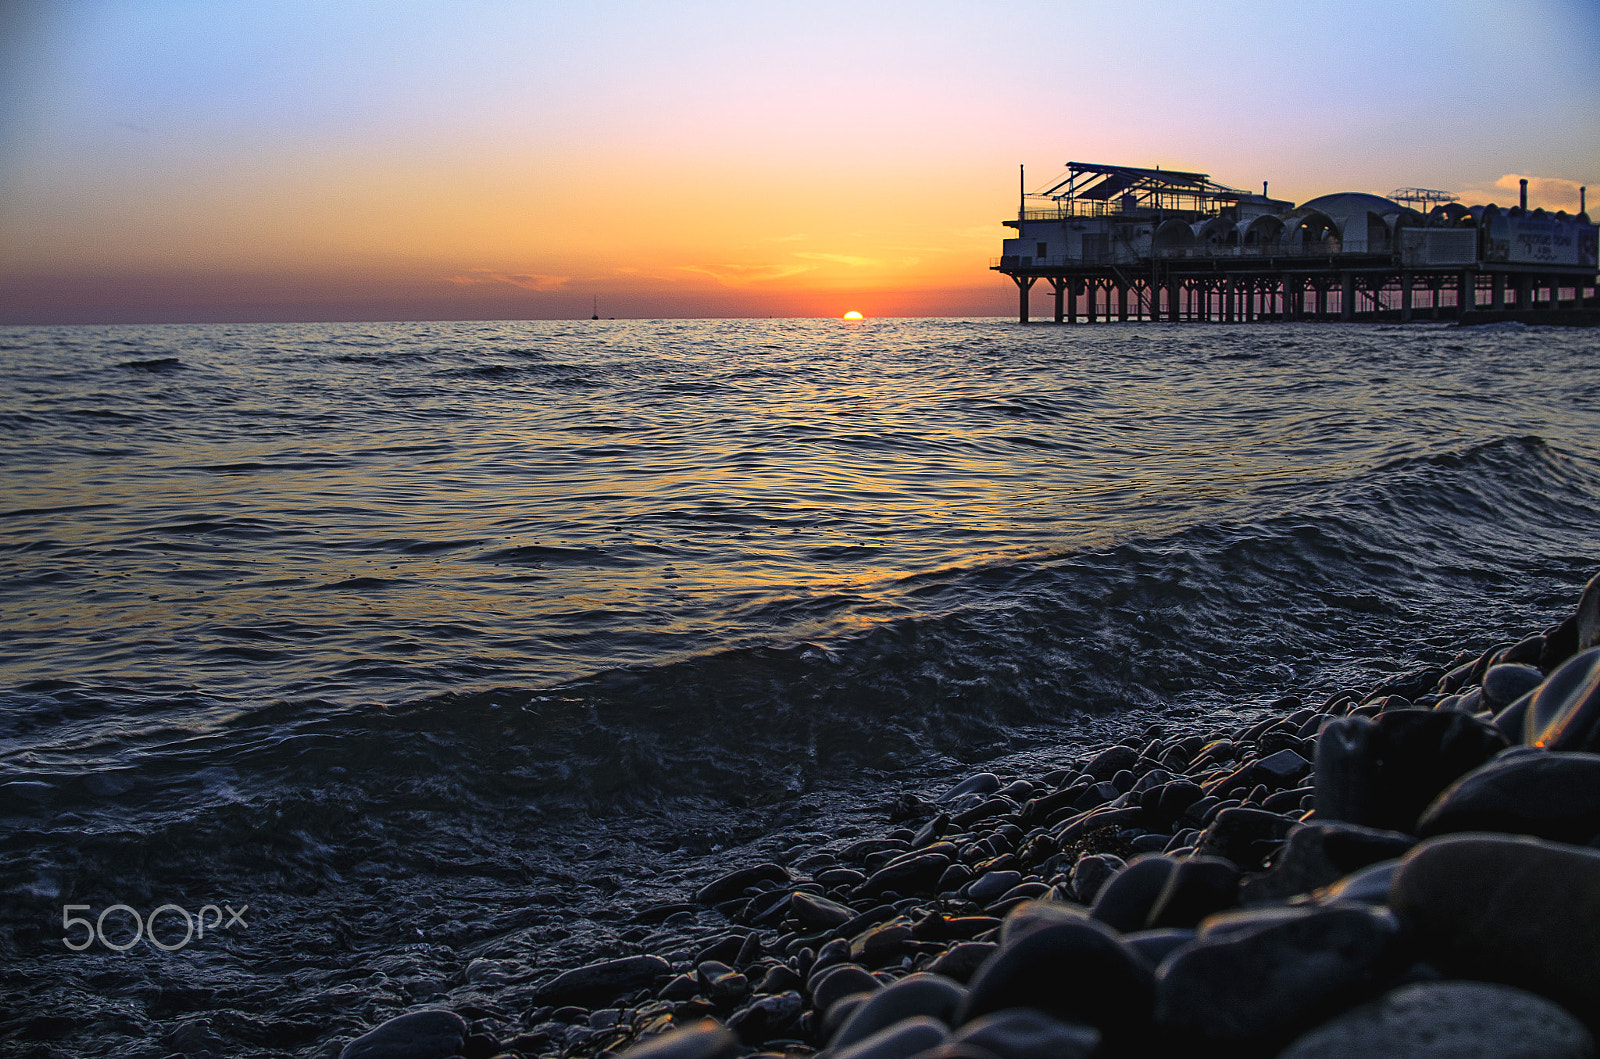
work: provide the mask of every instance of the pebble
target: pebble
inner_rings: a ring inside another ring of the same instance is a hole
[[[1342,821],[1385,830],[1412,832],[1418,817],[1443,789],[1460,776],[1483,764],[1509,743],[1495,726],[1474,716],[1454,710],[1401,709],[1384,713],[1375,718],[1349,717],[1327,724],[1317,742],[1314,785],[1318,819]]]
[[[1109,1036],[1121,1036],[1148,1024],[1154,995],[1154,978],[1150,967],[1108,927],[1085,917],[1039,926],[1006,943],[975,974],[969,986],[968,1002],[960,1020],[964,1023],[988,1013],[1014,1007],[1031,1007],[1064,1021],[1091,1024]]]
[[[563,972],[534,992],[532,999],[538,1005],[582,1004],[613,999],[622,994],[667,979],[671,973],[671,966],[659,956],[641,955],[598,962]]]
[[[999,1059],[1089,1059],[1099,1047],[1103,1035],[1091,1026],[1060,1021],[1036,1010],[1018,1007],[1011,1008],[978,1018],[961,1027],[954,1037],[956,1042],[974,1046]]]
[[[1169,1031],[1218,1044],[1242,1044],[1269,1041],[1305,1027],[1372,982],[1390,955],[1401,928],[1389,912],[1364,906],[1323,907],[1222,913],[1203,922],[1197,940],[1170,953],[1157,971],[1156,1020]]]
[[[950,1040],[951,1035],[947,1026],[938,1020],[923,1015],[898,1022],[841,1050],[830,1050],[829,1054],[835,1059],[905,1059],[938,1046]]]
[[[1524,740],[1525,744],[1555,750],[1600,750],[1600,648],[1591,648],[1572,658],[1555,671],[1532,696],[1526,709]]]
[[[1108,854],[1086,854],[1077,860],[1071,872],[1070,883],[1079,901],[1084,904],[1092,904],[1105,883],[1126,865],[1122,858]]]
[[[636,1045],[628,1050],[629,1059],[733,1059],[740,1051],[740,1042],[734,1033],[713,1020],[707,1019],[682,1028],[671,1030]]]
[[[1447,972],[1519,986],[1555,1000],[1577,1013],[1600,1013],[1600,865],[1600,850],[1555,843],[1530,837],[1469,833],[1427,839],[1404,858],[1391,884],[1390,905],[1416,929],[1427,957]]]
[[[883,988],[882,983],[862,966],[847,963],[833,965],[813,974],[808,983],[814,1007],[820,1013],[825,1013],[838,1001],[847,996],[862,993],[874,993]]]
[[[745,889],[764,883],[782,885],[792,881],[792,877],[787,869],[775,863],[764,863],[750,867],[732,871],[708,883],[695,893],[694,900],[701,905],[716,904],[742,895]]]
[[[1570,1013],[1541,996],[1506,986],[1466,981],[1447,981],[1405,985],[1370,1003],[1355,1008],[1302,1035],[1278,1055],[1277,1059],[1371,1059],[1392,1056],[1408,1059],[1595,1059],[1595,1042],[1587,1029]]]
[[[1561,842],[1588,844],[1600,836],[1600,753],[1520,753],[1504,755],[1466,775],[1441,794],[1418,822],[1418,835],[1425,837],[1463,831],[1486,831],[1525,834]]]
[[[1098,892],[1089,915],[1120,933],[1142,929],[1179,863],[1175,858],[1161,855],[1144,855],[1136,858],[1110,878]]]
[[[934,974],[910,974],[875,993],[852,1013],[829,1042],[829,1048],[833,1051],[846,1048],[904,1020],[923,1015],[949,1026],[967,998],[967,990],[958,983]]]
[[[1545,679],[1545,674],[1534,665],[1512,664],[1503,663],[1490,666],[1484,675],[1482,703],[1485,708],[1498,712],[1539,686]]]
[[[466,1039],[468,1028],[465,1020],[453,1012],[441,1010],[423,1010],[409,1013],[392,1018],[347,1044],[340,1053],[340,1059],[443,1059],[458,1055]]]
[[[1353,872],[1373,863],[1399,857],[1417,842],[1415,836],[1338,822],[1318,820],[1296,826],[1291,830],[1270,871],[1247,880],[1241,888],[1241,902],[1248,905],[1280,902],[1334,883]]]

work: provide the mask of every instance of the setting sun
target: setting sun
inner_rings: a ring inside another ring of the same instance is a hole
[[[851,310],[853,311],[846,312],[843,317],[844,320],[860,320],[864,318],[861,312]]]

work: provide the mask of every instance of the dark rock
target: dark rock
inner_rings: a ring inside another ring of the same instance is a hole
[[[865,873],[849,868],[834,868],[814,876],[816,881],[829,889],[847,888],[863,882],[866,877]]]
[[[1156,854],[1137,857],[1114,875],[1100,889],[1089,912],[1092,918],[1119,932],[1126,932],[1141,929],[1147,925],[1147,919],[1179,862],[1173,858]]]
[[[1281,909],[1227,913],[1206,920],[1196,941],[1173,952],[1159,968],[1155,1018],[1167,1030],[1214,1044],[1239,1045],[1274,1041],[1310,1025],[1367,988],[1383,967],[1400,929],[1393,916],[1382,910],[1355,906],[1309,909]]]
[[[1505,709],[1494,715],[1492,723],[1512,745],[1521,745],[1526,738],[1527,714],[1534,693],[1528,693],[1518,699]]]
[[[940,802],[951,802],[968,795],[980,795],[985,796],[1000,789],[1001,783],[998,777],[992,773],[986,772],[970,776],[957,784],[939,798]]]
[[[1276,790],[1290,786],[1299,780],[1311,770],[1311,763],[1295,750],[1286,748],[1270,754],[1255,762],[1252,772],[1256,782],[1265,782]]]
[[[986,904],[1002,895],[1022,881],[1022,874],[1014,870],[1008,871],[991,871],[981,876],[967,888],[967,895],[970,900],[978,904]]]
[[[745,943],[750,935],[741,933],[723,935],[697,953],[694,958],[695,964],[711,961],[730,962],[736,960]]]
[[[743,997],[749,990],[748,981],[744,975],[728,965],[719,961],[704,961],[697,966],[696,975],[704,995],[716,1002],[723,1003]]]
[[[1008,913],[1001,924],[998,940],[1004,945],[1009,945],[1035,929],[1056,924],[1077,922],[1088,917],[1088,909],[1080,905],[1050,900],[1031,900],[1018,905]]]
[[[945,854],[934,852],[924,852],[885,866],[874,873],[856,888],[853,895],[858,898],[876,897],[890,891],[901,893],[912,892],[933,887],[951,863],[951,858]]]
[[[1600,645],[1600,574],[1596,574],[1586,585],[1582,593],[1574,616],[1576,625],[1576,650],[1581,652]]]
[[[712,1020],[706,1019],[694,1024],[672,1030],[636,1044],[620,1053],[630,1059],[732,1059],[741,1051],[740,1040],[733,1032]]]
[[[802,988],[805,982],[796,971],[782,963],[768,968],[752,991],[758,994],[777,994]]]
[[[857,1008],[829,1042],[829,1050],[836,1052],[904,1020],[918,1016],[925,1016],[949,1025],[967,998],[967,990],[959,984],[935,974],[919,973],[903,978],[875,993],[863,1004]]]
[[[1019,807],[1013,800],[996,794],[978,805],[957,814],[952,818],[954,823],[963,828],[967,828],[978,821],[1017,812]]]
[[[1372,1059],[1389,1055],[1409,1059],[1593,1059],[1596,1044],[1584,1026],[1568,1012],[1543,997],[1508,986],[1462,981],[1407,984],[1374,1001],[1345,1012],[1295,1040],[1276,1059]]]
[[[850,939],[850,957],[852,961],[871,966],[881,966],[901,958],[908,950],[908,944],[916,941],[912,921],[903,914],[871,928]]]
[[[1098,807],[1114,800],[1122,793],[1112,782],[1107,780],[1097,782],[1084,791],[1073,804],[1074,808],[1081,811],[1087,811]]]
[[[1138,751],[1130,746],[1115,745],[1098,752],[1085,766],[1084,771],[1097,781],[1108,780],[1118,772],[1130,768],[1138,759]]]
[[[1194,940],[1198,934],[1193,928],[1160,928],[1142,930],[1123,934],[1122,941],[1152,967],[1156,967],[1175,949]]]
[[[1552,673],[1578,652],[1578,630],[1576,614],[1570,616],[1544,634],[1546,641],[1542,649],[1538,663],[1539,668],[1546,673]]]
[[[1144,929],[1193,927],[1208,915],[1236,906],[1240,881],[1240,871],[1232,861],[1212,857],[1196,856],[1178,861],[1142,925]]]
[[[746,888],[764,883],[786,884],[793,880],[787,869],[775,863],[765,863],[727,873],[707,884],[695,893],[694,900],[703,905],[714,904],[741,896]]]
[[[1385,830],[1412,832],[1418,816],[1441,790],[1458,777],[1482,764],[1509,744],[1494,726],[1469,714],[1453,711],[1399,710],[1382,714],[1375,719],[1349,718],[1327,724],[1319,738],[1314,783],[1318,819],[1342,821]]]
[[[848,940],[873,925],[886,922],[897,914],[898,910],[894,904],[879,904],[860,914],[834,931],[834,936],[839,939],[843,939],[843,948],[836,957],[837,960],[848,960]],[[824,956],[832,951],[832,941],[818,955],[818,965],[820,966],[832,961]]]
[[[1244,807],[1221,809],[1206,828],[1196,846],[1197,853],[1223,857],[1244,868],[1254,869],[1262,865],[1295,824],[1292,819],[1266,810]]]
[[[1005,1008],[1032,1007],[1067,1022],[1080,1022],[1095,1026],[1112,1038],[1148,1024],[1155,984],[1149,967],[1106,926],[1085,918],[1040,926],[1003,945],[979,970],[970,983],[968,1001],[960,1021],[964,1023]]]
[[[1600,648],[1592,648],[1575,656],[1556,670],[1532,696],[1525,716],[1525,744],[1555,750],[1600,750]]]
[[[795,1025],[803,1011],[803,1002],[799,992],[787,991],[775,995],[761,996],[732,1014],[727,1021],[728,1028],[734,1031],[744,1043],[754,1045],[786,1031]]]
[[[1187,779],[1176,779],[1162,785],[1155,812],[1165,821],[1174,821],[1203,797],[1203,791],[1199,785]]]
[[[957,943],[933,960],[925,969],[927,973],[939,975],[961,983],[969,982],[978,967],[998,949],[998,945],[990,942],[966,941]]]
[[[1587,845],[1600,835],[1600,753],[1524,753],[1506,754],[1460,778],[1437,798],[1418,822],[1418,834],[1425,837],[1464,831],[1500,832],[1531,835],[1559,842]]]
[[[1268,873],[1251,878],[1241,886],[1241,901],[1247,905],[1274,903],[1330,885],[1368,864],[1399,857],[1416,843],[1416,838],[1405,833],[1368,828],[1334,821],[1324,822],[1320,820],[1294,826]]]
[[[1345,876],[1317,893],[1318,903],[1349,902],[1376,905],[1387,905],[1393,877],[1402,862],[1399,858],[1377,862]]]
[[[1482,687],[1483,693],[1481,700],[1483,708],[1498,712],[1543,683],[1546,675],[1534,666],[1501,663],[1492,666],[1486,671]]]
[[[464,1019],[453,1012],[442,1010],[426,1010],[407,1013],[390,1019],[347,1044],[340,1053],[340,1059],[444,1059],[459,1055],[467,1037],[468,1027]]]
[[[838,1001],[848,996],[860,993],[875,993],[883,987],[881,982],[864,968],[855,964],[844,963],[833,965],[813,975],[808,982],[808,989],[811,995],[813,1006],[819,1013],[825,1013]]]
[[[1097,1029],[1087,1025],[1064,1022],[1029,1008],[1009,1008],[976,1019],[962,1026],[955,1036],[957,1042],[973,1045],[998,1059],[1089,1059],[1099,1047],[1102,1035]]]
[[[857,914],[853,909],[833,901],[802,891],[797,891],[790,897],[789,912],[801,926],[810,930],[820,930],[841,926],[854,918]]]
[[[1108,828],[1115,830],[1137,825],[1145,817],[1145,811],[1137,806],[1116,807],[1107,805],[1083,814],[1064,827],[1055,837],[1058,848],[1065,849],[1070,845],[1084,838],[1091,832]]]
[[[894,1024],[841,1050],[829,1050],[833,1059],[905,1059],[936,1047],[950,1040],[949,1028],[940,1021],[921,1015]]]
[[[560,974],[533,993],[532,1000],[537,1005],[592,1004],[611,1000],[627,992],[651,985],[668,977],[672,971],[665,959],[652,955],[639,955],[604,961],[569,970]]]
[[[1600,851],[1525,837],[1471,833],[1427,839],[1406,856],[1396,873],[1390,891],[1390,905],[1416,928],[1427,957],[1448,972],[1519,986],[1552,998],[1574,1012],[1593,1014],[1600,1007],[1600,883]]]
[[[697,976],[689,972],[672,977],[656,994],[657,999],[669,1001],[680,1001],[687,1000],[698,995],[700,988],[700,984]]]

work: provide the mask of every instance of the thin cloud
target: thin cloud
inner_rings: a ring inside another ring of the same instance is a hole
[[[676,270],[703,274],[711,277],[728,286],[741,286],[780,279],[812,270],[816,266],[808,265],[786,265],[774,264],[758,265],[718,264],[714,265],[691,265],[675,266]]]
[[[1528,179],[1529,207],[1534,208],[1576,211],[1579,205],[1579,182],[1565,179],[1531,176],[1513,173],[1501,176],[1492,186],[1467,188],[1460,193],[1467,202],[1495,202],[1503,206],[1517,204],[1520,192],[1520,180]]]
[[[816,252],[797,252],[793,255],[802,259],[847,265],[853,267],[881,267],[883,262],[877,259],[851,255]]]
[[[563,290],[571,277],[528,273],[509,273],[483,268],[475,268],[464,274],[447,278],[449,282],[458,286],[481,285],[507,285],[535,292],[545,292]]]

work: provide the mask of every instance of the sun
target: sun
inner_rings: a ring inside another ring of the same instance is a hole
[[[843,319],[846,320],[854,321],[863,319],[863,315],[861,312],[852,310],[847,312],[843,315]]]

